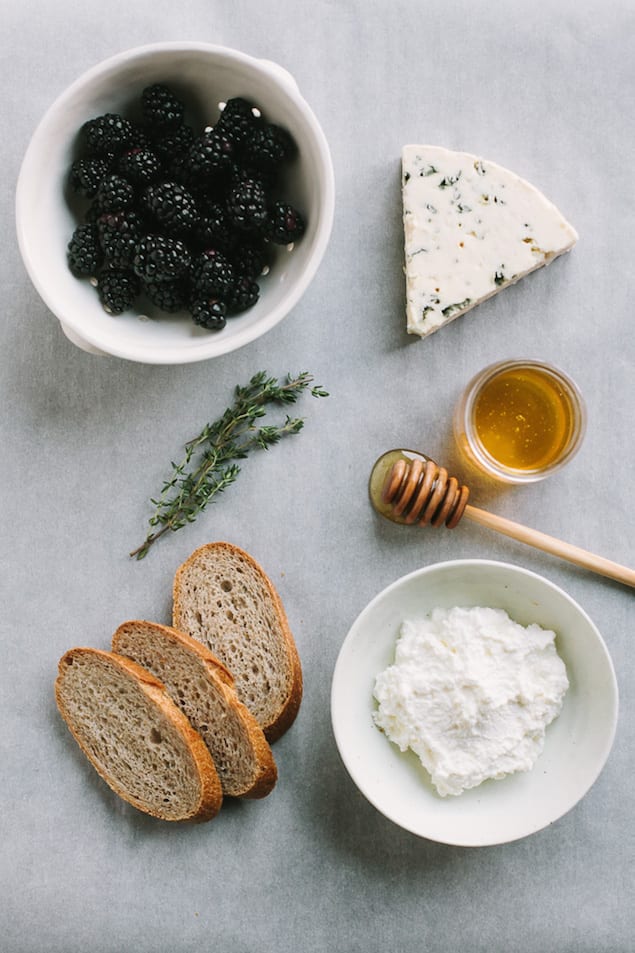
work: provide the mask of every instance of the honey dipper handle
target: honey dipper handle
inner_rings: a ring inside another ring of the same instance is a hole
[[[560,557],[582,567],[635,588],[635,571],[619,564],[543,533],[468,504],[465,508],[464,517],[495,531],[546,552]]]

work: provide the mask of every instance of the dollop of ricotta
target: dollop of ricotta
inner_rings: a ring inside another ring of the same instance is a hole
[[[524,627],[512,620],[503,609],[480,607],[435,608],[425,619],[404,620],[396,643],[394,663],[377,675],[373,694],[379,705],[374,714],[375,725],[403,751],[410,749],[417,754],[440,796],[458,795],[488,779],[500,779],[511,773],[530,770],[543,750],[546,727],[559,715],[569,683],[564,663],[555,650],[555,633],[534,624]]]

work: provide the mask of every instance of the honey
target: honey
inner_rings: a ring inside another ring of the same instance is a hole
[[[405,449],[393,449],[383,454],[374,464],[369,481],[369,496],[376,511],[386,518],[397,523],[406,523],[407,519],[404,515],[396,513],[393,502],[385,498],[384,491],[388,477],[393,467],[398,461],[402,461],[408,466],[417,460],[424,463],[431,458],[419,452]]]
[[[561,466],[577,449],[583,436],[585,417],[581,396],[572,381],[556,369],[539,362],[509,361],[487,368],[470,383],[455,413],[455,431],[459,444],[474,463],[491,474],[509,482],[521,482],[541,478]]]
[[[484,384],[474,402],[473,419],[475,434],[486,452],[505,467],[523,470],[535,470],[549,465],[559,458],[570,438],[573,422],[571,401],[559,381],[540,369],[532,367],[507,369]]]

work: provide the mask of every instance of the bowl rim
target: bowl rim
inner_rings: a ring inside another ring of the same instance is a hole
[[[290,313],[312,282],[325,254],[333,227],[335,200],[335,183],[333,163],[328,143],[317,117],[301,93],[294,77],[281,65],[269,59],[256,57],[231,47],[190,40],[144,44],[121,51],[89,67],[59,94],[49,105],[37,124],[25,151],[17,177],[15,199],[15,219],[18,244],[23,263],[33,285],[43,302],[64,328],[68,327],[75,335],[102,353],[146,364],[181,364],[197,362],[221,356],[244,346],[268,332]],[[165,52],[210,54],[266,72],[298,108],[313,138],[317,162],[322,174],[323,185],[317,225],[311,252],[301,273],[279,303],[260,319],[231,337],[218,336],[200,339],[200,346],[182,346],[172,343],[168,346],[123,344],[94,328],[85,326],[74,314],[59,316],[59,300],[47,288],[30,253],[27,235],[27,216],[23,213],[28,185],[50,122],[85,84],[122,65]]]
[[[607,645],[597,626],[580,604],[561,587],[539,573],[514,563],[486,558],[461,558],[435,562],[406,573],[384,587],[362,608],[353,621],[339,649],[332,676],[330,698],[332,734],[343,766],[360,792],[376,810],[390,821],[410,833],[433,842],[460,847],[480,847],[495,846],[519,840],[539,831],[558,820],[575,807],[589,791],[605,767],[615,740],[619,711],[619,688],[613,662]],[[396,812],[388,812],[364,782],[348,754],[342,721],[336,710],[343,690],[342,680],[346,652],[367,617],[372,615],[378,604],[396,589],[417,578],[467,568],[498,570],[531,579],[550,590],[565,602],[586,621],[606,664],[611,690],[609,698],[610,706],[601,753],[597,757],[594,770],[587,782],[568,803],[546,822],[540,821],[512,837],[504,835],[498,838],[472,839],[436,835],[430,830],[424,831],[416,824],[403,822]]]

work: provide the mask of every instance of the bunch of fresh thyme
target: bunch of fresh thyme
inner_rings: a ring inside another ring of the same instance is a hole
[[[138,559],[144,558],[152,545],[168,531],[175,531],[194,521],[216,495],[233,483],[241,470],[235,461],[245,458],[252,449],[266,449],[278,442],[282,437],[298,433],[303,427],[304,419],[287,417],[283,423],[272,425],[258,425],[258,421],[265,415],[269,404],[293,404],[314,380],[306,371],[295,377],[289,375],[281,382],[259,371],[245,387],[236,387],[233,403],[218,420],[205,426],[199,435],[185,445],[185,456],[180,463],[172,463],[172,476],[164,484],[160,496],[150,502],[157,508],[149,521],[150,527],[160,527],[149,532],[144,542],[129,555]],[[328,396],[326,391],[317,385],[309,391],[315,397]]]

